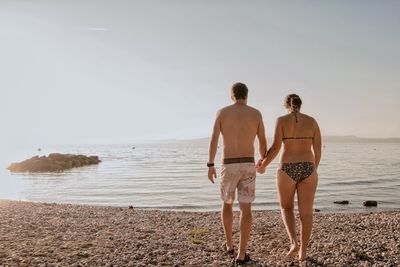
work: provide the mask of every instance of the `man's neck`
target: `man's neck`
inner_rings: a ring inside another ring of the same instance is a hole
[[[247,103],[247,101],[242,99],[238,99],[240,100],[235,100],[235,104],[242,105],[246,105]]]

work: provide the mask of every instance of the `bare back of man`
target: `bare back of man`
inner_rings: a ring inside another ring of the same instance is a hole
[[[254,157],[254,142],[260,126],[262,119],[260,112],[256,109],[241,103],[236,103],[232,105],[224,108],[220,112],[221,133],[223,137],[223,158],[231,158]]]

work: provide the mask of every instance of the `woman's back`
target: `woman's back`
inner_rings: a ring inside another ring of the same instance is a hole
[[[290,94],[285,98],[284,105],[288,113],[287,115],[282,116],[277,119],[273,144],[269,149],[267,154],[258,168],[259,168],[261,174],[265,169],[265,167],[274,159],[279,152],[283,143],[284,148],[280,158],[281,165],[285,163],[302,163],[306,162],[307,167],[311,165],[316,168],[318,167],[321,157],[321,134],[318,124],[314,118],[300,112],[302,102],[299,96],[295,94]]]
[[[279,122],[281,130],[282,141],[284,145],[280,160],[282,163],[289,162],[299,162],[303,161],[314,162],[314,155],[311,148],[314,142],[314,138],[316,138],[317,123],[313,118],[305,114],[298,112],[293,112],[279,118],[278,122]]]

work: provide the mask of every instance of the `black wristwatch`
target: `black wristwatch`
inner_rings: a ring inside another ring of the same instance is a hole
[[[207,163],[207,167],[214,167],[214,163]]]

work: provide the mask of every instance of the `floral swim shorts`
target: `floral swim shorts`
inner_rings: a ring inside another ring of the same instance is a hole
[[[221,198],[225,203],[232,204],[235,198],[235,193],[237,188],[238,194],[238,203],[252,203],[255,199],[255,187],[256,173],[255,164],[252,162],[246,162],[244,163],[240,163],[222,164],[221,173],[221,182],[220,186],[221,192]]]

